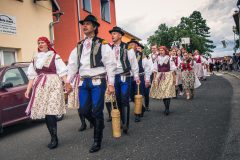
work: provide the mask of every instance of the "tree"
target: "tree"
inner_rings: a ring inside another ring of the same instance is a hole
[[[165,24],[160,24],[158,28],[153,35],[148,38],[148,43],[150,44],[155,43],[159,45],[164,45],[171,48],[173,40],[174,41],[179,41],[184,37],[189,37],[191,41],[191,42],[187,49],[190,51],[199,50],[201,54],[202,53],[206,54],[212,52],[215,47],[213,44],[213,41],[209,39],[210,35],[209,28],[206,23],[206,20],[202,18],[201,14],[199,11],[195,11],[188,17],[182,17],[180,22],[177,26],[169,27]]]

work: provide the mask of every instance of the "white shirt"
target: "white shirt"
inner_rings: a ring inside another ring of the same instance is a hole
[[[158,52],[154,53],[150,53],[149,56],[150,60],[151,59],[153,63],[155,62],[157,57],[158,57]]]
[[[152,73],[152,66],[151,59],[149,59],[146,57],[142,59],[142,63],[145,75],[145,77],[146,81],[150,81],[150,77]]]
[[[83,48],[80,63],[81,65],[78,71],[78,57],[77,48],[74,48],[70,55],[68,63],[68,75],[67,80],[70,82],[74,77],[77,72],[79,72],[80,76],[95,76],[107,73],[108,79],[109,84],[114,85],[115,73],[115,71],[117,67],[116,59],[115,59],[113,51],[109,45],[107,44],[102,44],[101,51],[102,61],[104,65],[104,67],[100,67],[92,68],[90,66],[90,57],[91,47],[89,48],[88,49],[86,45],[87,41],[85,39],[83,46]],[[92,44],[92,39],[90,39],[90,43]]]
[[[36,68],[38,69],[42,69],[43,68],[46,61],[49,57],[49,56],[53,56],[53,54],[56,54],[52,51],[47,51],[49,52],[38,52],[36,57],[33,59],[35,59],[34,63]],[[61,59],[59,55],[56,55],[55,60],[56,69],[57,73],[60,77],[62,77],[66,75],[67,75],[67,68],[65,64],[62,59]],[[33,79],[37,77],[38,76],[37,73],[34,68],[33,63],[33,62],[29,65],[27,73],[29,79]]]
[[[168,55],[164,55],[166,56],[158,56],[155,63],[154,62],[154,67],[153,72],[158,72],[158,64],[163,65],[163,63],[167,64],[169,60],[170,62],[170,71],[176,71],[177,68],[175,64]]]
[[[133,49],[129,49],[131,50],[128,50],[127,54],[129,62],[130,62],[131,69],[131,73],[133,74],[135,80],[138,79],[139,79],[139,69],[137,59],[135,53]],[[114,52],[118,50],[117,49],[119,50],[119,54],[117,58],[116,52],[115,55],[117,63],[117,67],[116,74],[119,74],[124,72],[122,66],[120,58],[120,46],[114,46],[113,49]]]

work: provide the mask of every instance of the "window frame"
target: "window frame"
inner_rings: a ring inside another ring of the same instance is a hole
[[[84,6],[84,0],[81,0],[82,4],[81,2],[82,6],[82,9],[87,12],[90,13],[92,13],[92,0],[89,0],[90,4],[90,11],[87,10]]]
[[[110,0],[107,0],[109,4],[109,21],[103,18],[102,13],[102,2],[101,1],[103,0],[100,0],[100,11],[101,19],[106,22],[111,24],[111,5]]]
[[[19,74],[20,74],[22,79],[24,83],[25,84],[20,84],[12,87],[10,88],[14,88],[26,85],[28,84],[28,79],[26,79],[26,74],[25,76],[23,72],[25,72],[20,69],[18,68],[20,67],[11,67],[7,69],[6,70],[3,75],[1,81],[2,83],[4,78],[4,77],[7,72],[14,69],[18,70]]]
[[[17,56],[17,50],[15,49],[10,49],[0,48],[0,67],[2,65],[3,66],[7,65],[4,63],[4,51],[13,52],[14,52],[15,62],[17,62],[18,61]]]

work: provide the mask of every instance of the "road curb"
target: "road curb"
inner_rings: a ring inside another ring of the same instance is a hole
[[[233,73],[227,72],[222,72],[223,74],[227,74],[232,76],[240,80],[240,76],[237,75]]]
[[[232,76],[238,78],[240,77],[234,76],[232,74],[228,74],[226,75],[230,75],[229,77],[225,77],[231,84],[233,87],[233,95],[231,103],[232,108],[231,109],[231,114],[230,118],[229,127],[223,150],[223,153],[221,159],[224,160],[239,160],[240,158],[240,126],[239,128],[240,120],[240,111],[239,104],[240,90],[236,87],[233,86],[239,86],[239,81],[238,81],[235,79],[234,79],[230,77]]]

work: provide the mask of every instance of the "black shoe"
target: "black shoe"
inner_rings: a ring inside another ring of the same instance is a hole
[[[165,110],[164,113],[167,117],[170,113],[170,111],[169,110]]]
[[[123,133],[126,134],[128,133],[128,128],[125,124],[122,128],[123,129]]]
[[[136,116],[135,118],[135,122],[140,122],[141,121],[139,116]]]
[[[111,122],[112,120],[112,118],[110,116],[107,120],[107,122]]]
[[[93,153],[99,151],[101,148],[101,142],[94,142],[89,151],[91,153]]]
[[[150,108],[148,107],[146,107],[146,111],[149,112],[150,110]]]
[[[91,122],[90,124],[90,128],[93,128],[94,126]]]
[[[85,130],[86,130],[87,126],[84,122],[79,129],[78,131],[81,132]]]

